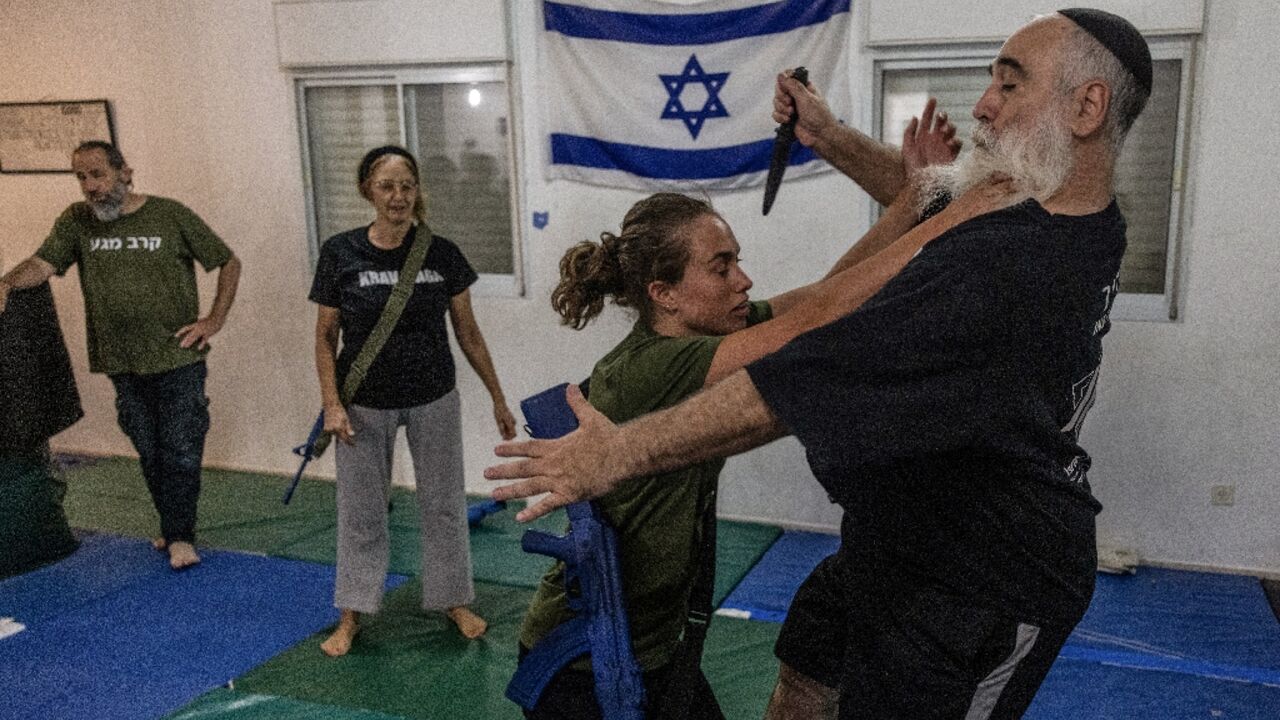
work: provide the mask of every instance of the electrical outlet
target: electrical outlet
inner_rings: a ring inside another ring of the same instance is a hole
[[[1210,491],[1210,504],[1216,506],[1234,506],[1235,485],[1212,485]]]

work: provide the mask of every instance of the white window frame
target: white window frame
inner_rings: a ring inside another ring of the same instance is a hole
[[[508,156],[508,192],[511,199],[511,227],[513,270],[511,274],[480,273],[477,282],[471,286],[473,295],[495,297],[521,297],[524,293],[525,268],[521,217],[524,217],[524,197],[519,191],[521,175],[517,141],[518,130],[517,107],[510,64],[505,62],[433,66],[403,66],[364,68],[320,68],[295,71],[292,75],[301,151],[305,207],[310,260],[313,268],[317,261],[321,239],[318,234],[305,97],[307,88],[364,85],[396,88],[400,126],[400,145],[417,147],[414,123],[405,122],[406,114],[405,86],[442,83],[503,82],[507,88],[508,112],[507,150]]]
[[[1111,319],[1117,321],[1172,321],[1177,319],[1179,310],[1181,239],[1184,225],[1184,194],[1189,126],[1189,108],[1192,98],[1196,43],[1193,36],[1147,38],[1153,60],[1180,60],[1179,95],[1175,134],[1164,293],[1119,293],[1112,308]],[[966,43],[957,45],[873,48],[871,52],[872,71],[865,89],[866,97],[871,97],[869,125],[873,137],[881,138],[882,128],[884,78],[886,71],[972,68],[986,68],[998,53],[1000,45],[995,43]],[[872,218],[878,216],[879,206],[873,202]]]

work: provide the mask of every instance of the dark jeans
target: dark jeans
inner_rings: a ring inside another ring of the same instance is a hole
[[[162,537],[168,542],[180,541],[193,542],[194,536],[204,442],[209,426],[208,399],[205,394],[206,363],[202,361],[170,371],[148,375],[130,374],[109,375],[117,391],[116,404],[119,424],[138,452],[145,481],[160,519]]]

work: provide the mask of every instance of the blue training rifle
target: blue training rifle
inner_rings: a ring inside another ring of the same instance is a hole
[[[467,510],[468,526],[475,527],[481,523],[487,516],[498,512],[504,510],[507,506],[505,501],[497,501],[489,499],[469,505]]]
[[[565,665],[585,654],[590,653],[597,700],[604,720],[644,720],[645,694],[641,669],[632,652],[629,624],[623,600],[616,533],[595,504],[586,501],[567,505],[570,530],[564,537],[528,529],[522,539],[523,551],[551,556],[564,563],[563,581],[570,610],[575,614],[536,644],[520,662],[505,695],[528,711],[533,709],[547,684]],[[530,436],[537,438],[556,438],[577,428],[577,421],[565,398],[566,384],[561,384],[520,402]]]
[[[303,472],[310,461],[322,454],[327,444],[327,436],[323,434],[324,420],[324,414],[321,410],[304,444],[292,448],[292,452],[302,458],[300,465],[282,499],[283,504],[288,505],[302,477]]]
[[[283,504],[288,505],[301,480],[304,471],[309,462],[321,455],[328,443],[322,440],[323,434],[324,414],[321,410],[304,444],[292,448],[292,452],[302,458],[298,469],[286,490],[282,499]],[[488,516],[506,508],[506,503],[502,501],[487,500],[479,503],[468,505],[468,526],[475,527]]]

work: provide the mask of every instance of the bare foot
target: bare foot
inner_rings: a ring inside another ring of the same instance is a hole
[[[356,612],[343,609],[341,613],[339,624],[329,638],[322,643],[321,650],[330,657],[340,657],[348,653],[359,630],[359,616]]]
[[[151,544],[154,549],[158,551],[163,551],[167,549],[167,543],[163,537],[159,537],[151,539]]]
[[[448,610],[446,614],[457,626],[462,635],[469,639],[476,639],[484,635],[487,629],[487,622],[465,606],[458,606]]]
[[[182,570],[198,564],[201,560],[194,547],[191,543],[183,541],[176,541],[168,545],[168,550],[171,567],[175,570]]]

